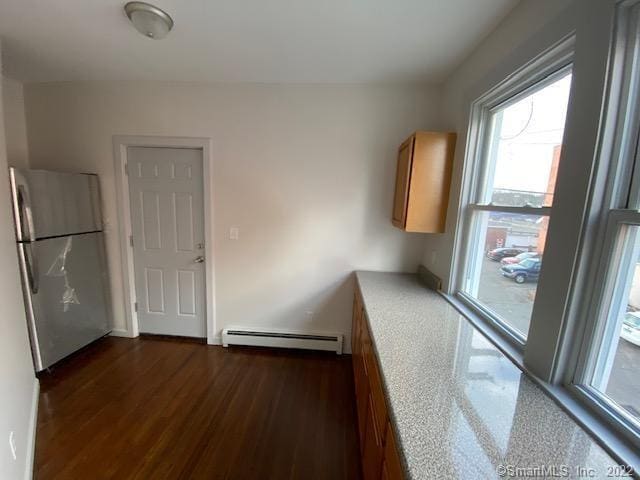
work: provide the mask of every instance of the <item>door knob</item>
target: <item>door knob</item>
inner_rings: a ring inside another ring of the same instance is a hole
[[[205,259],[203,256],[199,256],[193,261],[196,263],[203,263]]]

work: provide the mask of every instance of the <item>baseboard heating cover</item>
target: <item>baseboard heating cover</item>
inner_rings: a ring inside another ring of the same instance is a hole
[[[222,330],[222,343],[224,347],[232,345],[258,346],[288,348],[307,349],[313,350],[334,351],[338,354],[342,354],[343,350],[343,334],[331,333],[303,332],[290,330],[257,328],[249,327],[229,327]]]

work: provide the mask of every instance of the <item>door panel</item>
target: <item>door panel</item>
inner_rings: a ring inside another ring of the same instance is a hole
[[[29,209],[32,215],[33,227],[33,236],[38,239],[81,233],[94,232],[102,229],[98,180],[97,175],[75,174],[63,173],[40,170],[12,169],[12,174],[15,179],[15,187],[21,190],[22,200],[24,207]],[[30,240],[23,235],[25,229],[18,227],[18,240]],[[25,213],[19,212],[20,216]]]
[[[196,262],[199,257],[204,255],[204,224],[202,151],[197,149],[128,147],[128,163],[136,291],[140,332],[159,334],[199,337],[206,337],[205,290],[205,263]]]
[[[193,222],[194,218],[193,205],[193,195],[189,193],[175,193],[173,196],[173,202],[174,216],[176,219],[175,226],[176,246],[177,250],[185,252],[192,252],[195,250],[194,237],[194,227]]]
[[[142,217],[142,232],[143,242],[145,250],[157,250],[162,248],[160,211],[160,193],[152,191],[142,191],[140,194],[140,205]]]
[[[149,312],[156,313],[165,313],[164,300],[164,294],[165,288],[163,274],[163,270],[158,268],[146,268],[146,283],[145,287],[146,295],[146,302]]]
[[[177,271],[178,279],[178,310],[179,314],[188,315],[196,315],[196,301],[195,297],[196,279],[193,271]]]
[[[108,282],[104,250],[103,234],[101,232],[40,240],[31,244],[33,281],[29,301],[33,309],[34,316],[30,319],[34,324],[40,350],[41,365],[35,365],[38,370],[49,366],[90,342],[108,333]],[[26,249],[30,245],[20,244],[20,249]]]

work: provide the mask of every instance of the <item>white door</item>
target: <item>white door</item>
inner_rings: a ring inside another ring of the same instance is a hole
[[[136,297],[138,309],[139,330],[143,333],[196,337],[206,337],[203,179],[203,157],[201,149],[171,148],[129,147],[127,167],[130,193]]]

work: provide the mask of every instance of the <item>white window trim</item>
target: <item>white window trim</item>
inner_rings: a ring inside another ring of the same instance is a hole
[[[594,240],[579,249],[585,273],[581,283],[583,291],[577,317],[583,320],[576,325],[568,325],[563,332],[562,349],[566,351],[566,356],[558,365],[555,377],[571,395],[635,447],[640,449],[640,422],[601,392],[589,384],[596,374],[596,359],[607,336],[618,330],[619,324],[611,324],[610,314],[611,306],[615,304],[614,288],[621,280],[621,272],[615,272],[611,266],[617,264],[620,253],[620,232],[624,225],[640,225],[640,159],[639,141],[640,127],[640,63],[637,59],[640,52],[640,37],[629,33],[640,33],[640,0],[628,0],[617,3],[615,35],[612,44],[606,102],[603,115],[602,140],[598,154],[599,162],[591,205]],[[609,352],[616,352],[612,345]]]
[[[508,212],[544,216],[551,216],[552,207],[511,207],[477,203],[480,187],[485,184],[488,173],[484,150],[491,132],[491,115],[498,108],[503,108],[530,94],[533,89],[538,90],[564,76],[571,67],[574,54],[575,36],[571,35],[551,47],[472,103],[462,178],[461,200],[454,243],[454,249],[451,286],[453,291],[448,292],[486,322],[488,326],[514,347],[521,354],[525,347],[525,337],[488,310],[480,302],[463,292],[463,287],[470,262],[473,241],[467,237],[475,230],[472,225],[475,211],[489,211]]]

